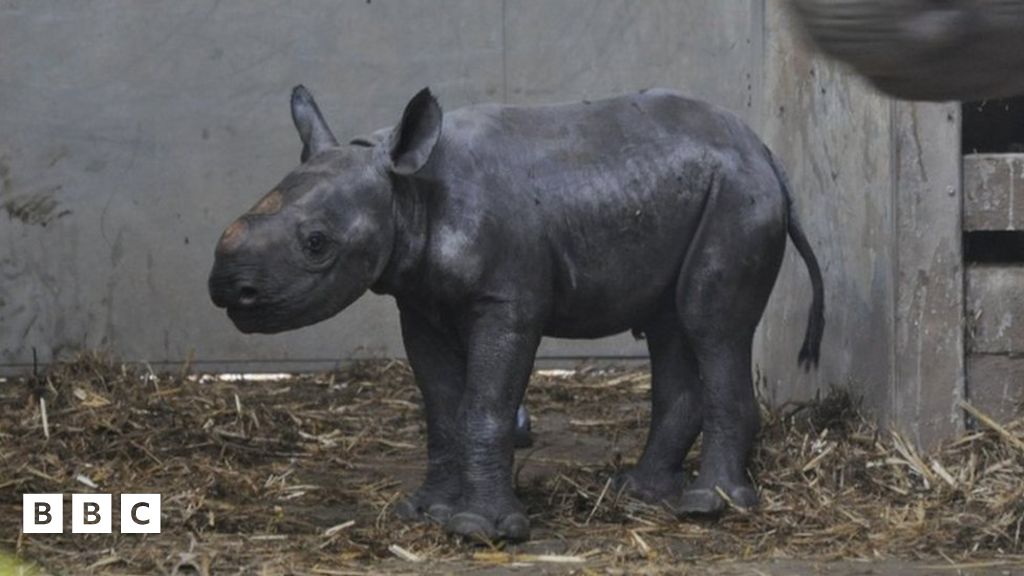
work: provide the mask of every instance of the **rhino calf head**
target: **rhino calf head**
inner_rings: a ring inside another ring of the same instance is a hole
[[[342,311],[375,284],[388,264],[394,244],[393,185],[395,178],[417,172],[426,162],[441,132],[441,110],[426,88],[409,101],[401,122],[378,147],[363,139],[340,147],[309,92],[302,86],[295,87],[291,99],[291,113],[302,142],[301,163],[251,209],[228,226],[218,242],[208,285],[214,305],[225,309],[236,327],[243,332],[275,333],[317,323]]]

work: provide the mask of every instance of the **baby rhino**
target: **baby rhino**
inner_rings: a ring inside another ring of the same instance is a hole
[[[752,340],[780,268],[788,233],[808,268],[814,292],[800,364],[816,365],[823,327],[823,288],[818,264],[795,217],[783,173],[765,145],[735,115],[662,89],[582,103],[529,107],[481,104],[445,113],[427,88],[412,98],[396,126],[339,146],[308,90],[300,86],[292,93],[291,112],[302,143],[301,164],[248,212],[229,225],[218,244],[208,291],[242,332],[274,333],[310,325],[339,313],[368,290],[396,298],[406,352],[423,397],[427,421],[428,464],[424,484],[398,508],[410,517],[436,519],[452,534],[523,541],[529,537],[529,520],[513,489],[513,440],[517,414],[542,336],[592,339],[631,330],[645,335],[652,362],[652,416],[647,444],[636,466],[618,478],[622,487],[647,500],[668,502],[679,514],[711,514],[723,511],[727,498],[745,508],[758,500],[745,469],[758,426],[751,367]],[[683,460],[698,434],[704,435],[699,477],[684,485]]]

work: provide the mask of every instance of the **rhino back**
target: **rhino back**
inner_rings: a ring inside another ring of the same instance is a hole
[[[606,157],[634,146],[657,144],[673,146],[688,142],[694,145],[725,150],[739,150],[758,140],[737,116],[709,103],[688,98],[669,90],[653,89],[637,93],[599,100],[537,106],[516,106],[487,104],[465,107],[446,113],[443,136],[448,149],[467,153],[476,161],[494,161],[505,165],[536,170],[554,162],[559,171],[600,163]]]

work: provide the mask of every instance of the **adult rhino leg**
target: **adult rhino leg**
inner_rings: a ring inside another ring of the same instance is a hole
[[[681,327],[674,302],[670,302],[644,330],[651,359],[652,386],[650,428],[645,448],[636,466],[618,476],[618,485],[636,497],[649,502],[675,501],[681,493],[683,485],[683,462],[701,429],[702,419],[702,391],[697,361]]]
[[[465,360],[450,336],[436,328],[414,311],[401,307],[400,314],[403,340],[407,355],[423,398],[426,415],[428,460],[426,477],[420,488],[413,495],[397,504],[396,512],[406,519],[428,519],[444,523],[449,519],[462,492],[460,474],[458,432],[456,422],[457,411],[465,386]]]

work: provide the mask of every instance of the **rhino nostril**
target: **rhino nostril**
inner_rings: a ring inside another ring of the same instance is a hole
[[[258,293],[254,287],[248,285],[244,285],[238,288],[238,301],[239,305],[247,307],[254,305],[257,301]]]

